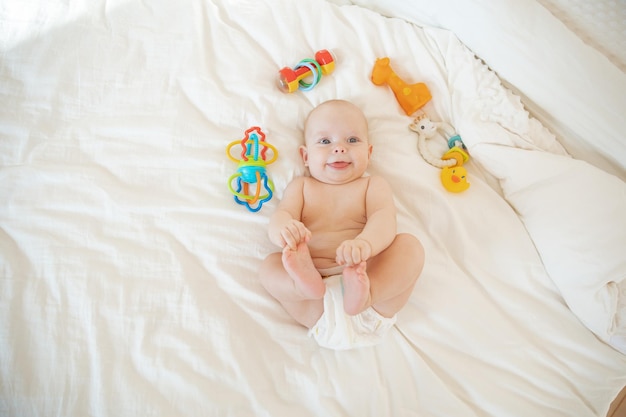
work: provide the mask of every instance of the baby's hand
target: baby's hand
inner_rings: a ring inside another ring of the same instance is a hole
[[[298,244],[302,242],[308,242],[311,237],[311,232],[306,228],[302,222],[292,219],[284,226],[280,232],[281,246],[283,249],[287,247],[292,250],[296,250]]]
[[[348,265],[346,266],[357,265],[368,260],[371,255],[372,249],[370,243],[363,239],[356,239],[352,240],[347,240],[341,243],[336,252],[336,262],[340,265]]]

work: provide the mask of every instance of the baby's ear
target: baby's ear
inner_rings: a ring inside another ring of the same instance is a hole
[[[299,151],[305,166],[308,166],[308,154],[306,146],[300,146]]]

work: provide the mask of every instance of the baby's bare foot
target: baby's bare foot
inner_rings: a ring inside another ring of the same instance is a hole
[[[315,267],[312,260],[307,244],[303,242],[297,245],[295,252],[287,247],[283,250],[282,259],[284,267],[294,281],[295,287],[298,293],[306,299],[319,299],[323,297],[326,288],[321,276]]]
[[[349,315],[355,315],[366,309],[369,304],[371,296],[370,293],[370,281],[366,271],[366,262],[359,263],[361,264],[345,267],[343,271],[344,307],[345,312]]]

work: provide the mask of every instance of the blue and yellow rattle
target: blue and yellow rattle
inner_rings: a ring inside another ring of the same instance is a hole
[[[265,135],[258,126],[254,126],[245,131],[245,135],[244,139],[232,141],[226,148],[226,153],[230,160],[238,164],[237,172],[230,177],[228,181],[229,189],[234,196],[234,199],[238,204],[246,206],[251,212],[256,212],[260,210],[263,204],[272,198],[274,186],[272,181],[267,177],[266,166],[274,162],[278,156],[278,152],[275,147],[265,141]],[[240,159],[236,159],[231,153],[232,148],[238,145],[241,146]],[[272,158],[267,161],[267,151],[271,150]],[[250,193],[251,185],[256,185],[254,193]],[[236,182],[236,190],[233,186],[233,182]],[[261,194],[264,188],[266,194]]]

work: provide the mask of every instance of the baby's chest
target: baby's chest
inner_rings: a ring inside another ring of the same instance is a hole
[[[314,228],[335,229],[362,227],[365,223],[367,217],[366,215],[365,196],[363,190],[356,188],[339,188],[329,187],[327,189],[305,197],[305,203],[302,215],[303,222]]]

